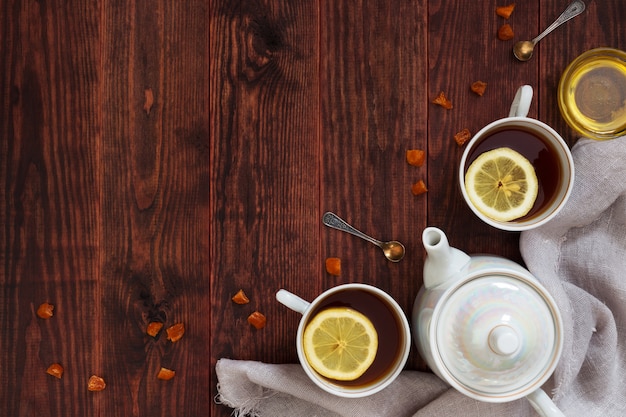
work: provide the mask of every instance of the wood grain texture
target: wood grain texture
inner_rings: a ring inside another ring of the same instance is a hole
[[[175,3],[162,1],[110,4],[104,9],[103,46],[103,72],[106,76],[103,83],[103,126],[106,133],[101,145],[103,209],[100,294],[102,298],[100,336],[110,342],[101,345],[100,371],[110,382],[109,400],[120,399],[119,405],[104,403],[102,411],[116,415],[199,415],[212,401],[208,396],[199,396],[195,388],[209,383],[209,361],[206,357],[209,340],[207,329],[211,315],[208,301],[209,287],[206,267],[209,255],[208,217],[208,127],[206,90],[208,78],[206,24],[208,9],[203,2],[187,2],[184,14]],[[181,341],[172,344],[162,332],[156,339],[146,335],[146,326],[151,321],[163,322],[166,328],[180,322],[185,323],[186,333]],[[178,373],[173,381],[164,382],[155,377],[162,366]],[[146,107],[147,90],[154,102]]]
[[[318,17],[314,3],[236,2],[215,2],[211,11],[212,96],[211,125],[213,140],[211,144],[211,240],[211,304],[213,308],[211,355],[212,367],[219,357],[254,359],[259,351],[267,362],[295,362],[295,350],[276,347],[292,346],[297,320],[295,314],[283,320],[286,310],[275,301],[274,294],[281,286],[295,292],[314,291],[323,263],[319,256],[320,182],[319,80],[318,71]],[[267,317],[267,328],[258,331],[247,323],[247,316],[257,309]],[[242,288],[252,302],[242,307],[229,299]]]
[[[5,381],[0,392],[1,414],[15,416],[128,415],[198,415],[212,403],[209,396],[199,396],[193,387],[210,385],[210,361],[208,357],[208,233],[195,233],[208,225],[208,99],[200,92],[208,90],[206,3],[187,2],[188,13],[180,13],[172,3],[155,1],[150,3],[2,2],[2,109],[2,243],[1,372]],[[188,335],[175,345],[162,335],[155,340],[144,333],[149,320],[163,321],[167,326],[184,321]],[[93,373],[104,377],[108,387],[102,393],[87,392],[87,380]],[[33,312],[44,300],[55,305],[55,317],[43,322]],[[66,370],[62,380],[53,379],[44,372],[52,362],[60,362]],[[177,377],[168,383],[155,378],[161,365],[177,371]],[[143,107],[147,88],[155,94],[149,115]]]
[[[98,142],[101,137],[100,102],[98,79],[100,69],[98,9],[94,6],[68,3],[59,8],[44,2],[2,2],[0,58],[2,62],[0,124],[0,168],[2,209],[0,213],[2,256],[0,324],[3,333],[0,339],[0,372],[3,376],[0,403],[1,414],[15,416],[95,415],[96,406],[85,390],[87,378],[101,362],[98,339],[98,312],[100,228],[99,201],[100,162],[98,156]],[[55,304],[55,317],[46,321],[36,318],[35,311],[43,301]],[[58,382],[44,373],[52,362],[61,362],[66,369],[66,377]]]

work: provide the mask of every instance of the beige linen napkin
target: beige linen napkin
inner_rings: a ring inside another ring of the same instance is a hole
[[[567,416],[626,416],[626,137],[599,142],[581,138],[573,149],[576,173],[575,185],[568,204],[553,220],[537,230],[521,233],[520,249],[529,270],[541,280],[556,300],[564,320],[565,336],[563,354],[554,375],[555,387],[555,400]]]
[[[553,295],[563,315],[565,336],[563,354],[553,377],[544,387],[566,416],[603,417],[626,416],[626,263],[626,137],[603,142],[581,139],[573,149],[576,172],[576,180],[570,200],[561,213],[549,223],[535,230],[521,233],[520,248],[527,266]],[[475,401],[450,388],[432,374],[405,370],[394,383],[379,393],[363,399],[344,399],[327,394],[312,383],[297,364],[270,365],[258,362],[222,359],[217,362],[216,371],[219,382],[216,401],[235,409],[234,414],[264,417],[358,416],[457,417],[536,416],[526,399],[500,404],[493,404]]]

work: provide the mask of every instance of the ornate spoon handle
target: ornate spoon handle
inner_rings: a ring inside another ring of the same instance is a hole
[[[571,3],[555,21],[539,35],[534,39],[532,41],[533,45],[537,43],[547,35],[559,26],[564,23],[576,16],[580,14],[584,11],[586,6],[584,2],[580,0],[576,0]]]
[[[358,230],[339,217],[335,214],[331,212],[327,212],[322,216],[322,221],[326,226],[342,231],[349,233],[353,235],[361,238],[368,241],[373,244],[380,247],[383,243],[369,236]]]

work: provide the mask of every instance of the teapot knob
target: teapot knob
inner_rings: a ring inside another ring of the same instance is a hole
[[[500,325],[492,329],[489,335],[489,346],[495,353],[503,356],[507,356],[511,355],[517,351],[520,345],[519,337],[513,328],[505,325]]]

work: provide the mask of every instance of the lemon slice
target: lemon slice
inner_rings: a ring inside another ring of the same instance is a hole
[[[323,310],[314,317],[305,328],[303,346],[306,358],[315,371],[328,378],[341,381],[352,381],[363,375],[373,362],[376,356],[378,345],[378,337],[375,327],[369,319],[358,311],[345,307],[334,307]]]
[[[497,221],[511,221],[524,216],[531,210],[537,197],[538,189],[538,180],[533,166],[523,155],[509,148],[504,147],[488,151],[480,155],[470,166],[465,176],[465,186],[469,199],[479,212]]]

